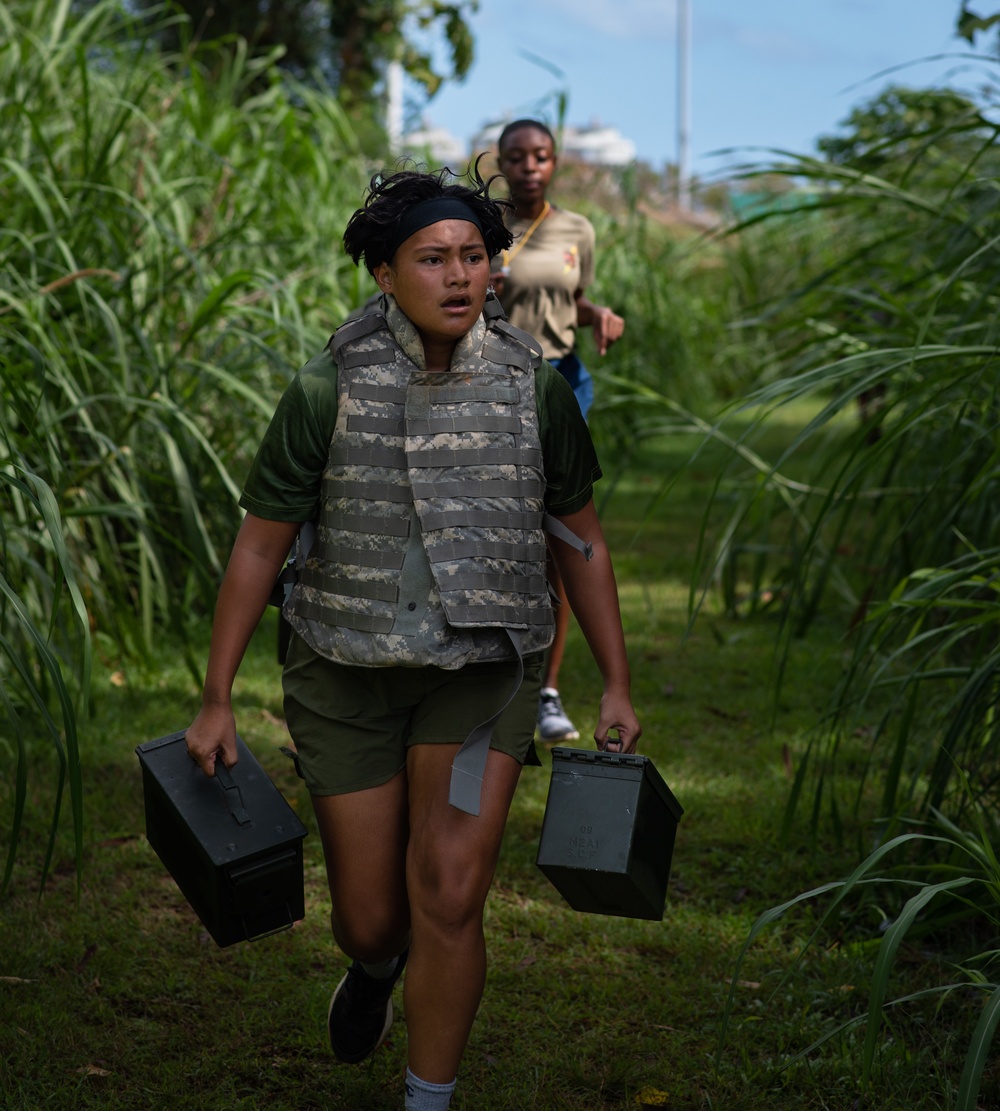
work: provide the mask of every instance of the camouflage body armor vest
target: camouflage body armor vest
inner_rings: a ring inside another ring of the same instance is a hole
[[[344,324],[330,342],[338,373],[338,415],[324,475],[316,541],[285,607],[286,618],[317,652],[338,662],[368,666],[438,666],[453,669],[478,660],[512,658],[517,654],[507,630],[514,630],[523,652],[539,651],[550,643],[555,629],[545,573],[544,480],[534,385],[538,355],[505,320],[480,321],[461,342],[466,349],[447,372],[422,372],[399,345],[381,312]]]

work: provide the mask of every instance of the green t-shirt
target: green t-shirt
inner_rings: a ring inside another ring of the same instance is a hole
[[[318,516],[321,484],[337,416],[337,368],[328,346],[300,370],[281,398],[258,450],[239,501],[242,508],[263,519],[292,522],[313,520]],[[590,434],[570,385],[545,361],[536,372],[536,397],[546,485],[545,508],[554,516],[567,516],[584,508],[591,499],[593,483],[602,475]]]

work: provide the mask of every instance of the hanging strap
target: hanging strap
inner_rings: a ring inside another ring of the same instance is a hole
[[[490,742],[496,724],[519,690],[524,677],[524,666],[520,634],[507,626],[505,630],[516,652],[518,667],[515,683],[503,705],[489,718],[474,729],[463,743],[453,761],[449,793],[449,804],[473,816],[479,815],[483,779]],[[593,555],[592,544],[581,539],[557,518],[549,514],[544,514],[543,527],[581,553],[589,561]]]
[[[530,239],[540,224],[548,215],[551,210],[551,203],[546,199],[539,214],[511,250],[502,250],[502,273],[505,275],[509,273],[511,261],[526,244]]]
[[[584,555],[585,560],[590,561],[593,556],[592,544],[584,541],[574,533],[560,520],[550,514],[545,513],[543,519],[543,529],[562,540]]]
[[[282,608],[295,584],[300,580],[308,556],[315,542],[317,531],[316,521],[307,521],[302,524],[291,549],[285,567],[279,572],[267,604]]]
[[[524,667],[520,634],[515,629],[505,629],[517,655],[517,672],[512,689],[501,707],[489,718],[474,729],[463,743],[453,761],[448,802],[457,809],[474,816],[480,815],[482,783],[492,735],[497,722],[514,698],[521,686],[524,675]]]

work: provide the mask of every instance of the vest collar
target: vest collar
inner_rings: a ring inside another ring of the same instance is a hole
[[[386,321],[394,338],[407,357],[422,371],[426,370],[426,361],[422,342],[414,325],[399,307],[392,294],[386,296]],[[451,361],[451,368],[463,365],[473,355],[479,352],[485,339],[486,325],[481,315],[469,331],[456,344]]]

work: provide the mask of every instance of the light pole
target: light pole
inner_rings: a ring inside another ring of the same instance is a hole
[[[391,151],[396,155],[402,150],[403,136],[403,67],[401,62],[394,60],[387,66],[386,87],[386,127]]]
[[[682,213],[691,210],[690,148],[691,113],[690,106],[690,89],[691,23],[690,0],[677,0],[678,83],[677,92],[677,205]]]

